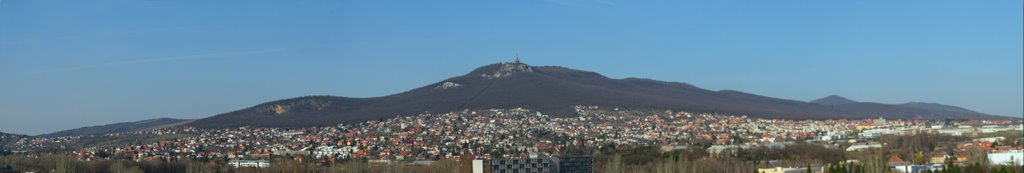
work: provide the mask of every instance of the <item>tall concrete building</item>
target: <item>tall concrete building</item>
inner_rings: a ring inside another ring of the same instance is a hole
[[[557,172],[557,168],[555,163],[553,159],[547,158],[525,158],[521,159],[496,159],[490,160],[491,173],[553,173]]]
[[[593,157],[559,157],[555,159],[558,166],[558,173],[589,173],[593,172]]]
[[[593,157],[542,157],[540,158],[503,159],[479,160],[473,160],[473,169],[474,173],[589,173],[593,172]]]

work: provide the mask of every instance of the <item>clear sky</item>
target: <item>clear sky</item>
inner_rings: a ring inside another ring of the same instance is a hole
[[[950,1],[943,0],[885,1],[746,1],[718,0],[701,2],[589,0],[360,1],[322,0],[256,2],[252,1],[158,0],[1,0],[0,13],[0,131],[34,135],[78,127],[162,117],[201,118],[283,98],[311,95],[371,97],[396,93],[467,73],[478,66],[510,60],[517,48],[525,62],[534,65],[555,65],[597,72],[613,78],[638,77],[690,83],[711,90],[732,89],[774,97],[807,101],[834,94],[860,101],[891,103],[919,101],[956,105],[986,113],[1013,116],[1024,115],[1024,4],[1019,0]]]

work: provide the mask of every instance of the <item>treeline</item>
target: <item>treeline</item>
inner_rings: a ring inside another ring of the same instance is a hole
[[[103,160],[85,161],[72,157],[60,155],[45,155],[37,157],[30,157],[13,155],[0,157],[0,172],[50,172],[61,173],[86,172],[136,173],[153,172],[231,172],[227,167],[217,166],[196,162],[178,161],[174,162],[156,161],[143,161],[139,162],[123,160]]]
[[[601,157],[604,159],[595,160],[595,172],[600,173],[694,173],[717,172],[757,172],[757,166],[753,163],[729,157],[725,158],[712,158],[688,159],[684,157],[658,157],[648,162],[638,163],[633,160],[628,160],[629,155],[617,154]]]
[[[918,158],[923,156],[926,157],[930,155],[934,152],[938,152],[944,154],[953,155],[955,151],[955,147],[957,142],[969,141],[971,138],[932,133],[922,132],[910,135],[886,135],[879,138],[880,142],[884,144],[882,150],[886,152],[889,155],[896,155],[909,161],[920,164],[924,163],[926,159]]]
[[[724,152],[718,155],[711,156],[702,148],[664,152],[655,147],[644,147],[619,151],[612,153],[603,153],[595,155],[595,172],[614,173],[694,173],[717,172],[758,172],[758,168],[788,167],[807,168],[813,165],[818,165],[845,160],[846,156],[843,150],[835,148],[829,148],[822,145],[799,142],[783,147],[756,147],[745,149],[737,149]]]
[[[822,169],[827,173],[891,173],[887,160],[894,155],[916,163],[925,162],[927,152],[946,152],[955,142],[967,139],[930,134],[917,134],[896,137],[887,136],[880,139],[889,145],[881,149],[855,152],[846,152],[840,147],[830,147],[821,144],[798,142],[782,147],[758,147],[728,150],[716,155],[709,155],[705,149],[700,147],[664,152],[657,146],[643,147],[621,147],[611,146],[580,148],[565,151],[561,154],[594,156],[594,171],[600,173],[627,173],[636,172],[651,173],[758,172],[758,168],[789,167],[795,168]],[[129,173],[146,172],[150,173],[173,172],[236,173],[323,172],[440,173],[460,173],[471,172],[471,158],[467,158],[463,161],[444,159],[425,165],[396,162],[384,164],[372,164],[363,159],[341,160],[324,160],[305,158],[301,161],[288,157],[272,158],[270,168],[233,168],[222,160],[206,161],[151,161],[103,160],[85,161],[64,155],[46,155],[35,157],[13,155],[0,157],[0,173],[33,171],[38,172],[98,172]],[[966,151],[968,157],[964,160],[947,159],[940,173],[1024,173],[1024,166],[992,166],[984,151]],[[907,154],[914,156],[906,159]]]
[[[709,155],[705,147],[698,146],[665,152],[662,152],[658,146],[634,147],[607,145],[600,147],[602,149],[595,149],[596,147],[583,148],[575,147],[570,147],[563,150],[558,154],[567,155],[593,155],[598,161],[603,157],[608,157],[614,155],[620,155],[627,164],[642,164],[655,162],[657,160],[669,157],[676,159],[696,160],[702,158],[728,158],[732,159],[764,166],[781,166],[802,167],[808,165],[817,165],[828,163],[836,162],[847,159],[845,150],[841,148],[830,147],[823,144],[799,142],[795,142],[784,147],[776,147],[760,146],[748,148],[737,148],[724,151],[717,155]]]
[[[841,148],[829,148],[822,144],[816,144],[800,142],[796,142],[781,148],[776,148],[761,146],[748,149],[736,150],[733,156],[759,165],[768,166],[797,167],[803,167],[809,165],[821,165],[828,163],[836,162],[848,159],[845,151]],[[769,161],[778,161],[778,163],[770,164]]]

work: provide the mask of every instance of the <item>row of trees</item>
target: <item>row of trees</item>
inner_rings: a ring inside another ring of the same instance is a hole
[[[611,173],[693,173],[716,172],[757,172],[757,166],[752,163],[733,158],[705,158],[692,160],[685,158],[659,157],[647,163],[630,163],[623,158],[629,157],[622,154],[614,154],[604,157],[603,161],[598,161],[594,167],[596,172]]]
[[[604,173],[691,173],[714,172],[757,172],[757,165],[753,162],[733,157],[708,157],[703,149],[677,150],[669,152],[662,152],[658,147],[642,147],[638,148],[624,149],[609,153],[600,153],[595,155],[594,162],[595,172]]]

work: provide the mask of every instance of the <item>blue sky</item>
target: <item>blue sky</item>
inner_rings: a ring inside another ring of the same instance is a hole
[[[932,0],[912,1],[710,1],[706,2],[583,0],[455,1],[276,1],[118,0],[70,1],[0,0],[0,82],[0,131],[28,134],[37,134],[86,126],[161,117],[201,118],[273,100],[308,95],[328,95],[370,97],[396,93],[466,73],[476,67],[509,59],[517,48],[525,62],[534,65],[556,65],[598,72],[613,78],[638,77],[684,82],[712,90],[731,89],[775,97],[806,101],[834,94],[860,101],[895,103],[922,101],[956,105],[987,113],[1015,116],[1024,115],[1024,5],[1021,0],[959,1]]]

